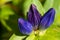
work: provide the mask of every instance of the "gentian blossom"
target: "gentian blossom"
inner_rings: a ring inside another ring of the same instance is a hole
[[[30,7],[29,11],[27,15],[27,19],[29,20],[24,20],[23,18],[19,18],[18,20],[18,24],[20,32],[23,34],[27,34],[28,35],[34,30],[35,31],[41,29],[41,30],[46,29],[53,23],[55,16],[55,10],[52,8],[50,8],[42,17],[41,15],[38,11],[35,5],[33,3]]]

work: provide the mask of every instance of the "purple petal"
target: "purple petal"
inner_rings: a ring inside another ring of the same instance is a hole
[[[53,23],[55,15],[55,11],[52,7],[48,12],[46,12],[42,18],[40,25],[43,27],[41,28],[47,28],[48,27]]]
[[[32,25],[37,27],[38,26],[40,22],[41,16],[37,10],[35,5],[33,3],[30,7],[28,14],[28,20],[31,24],[32,22]]]
[[[18,25],[21,33],[23,34],[27,34],[27,35],[31,33],[33,28],[31,24],[27,21],[21,18],[19,18],[18,21]]]

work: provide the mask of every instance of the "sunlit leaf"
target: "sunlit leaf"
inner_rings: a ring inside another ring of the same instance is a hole
[[[0,6],[4,5],[5,3],[10,1],[12,0],[0,0]]]
[[[1,12],[0,16],[1,14],[0,18],[3,19],[8,20],[9,16],[14,14],[14,13],[9,6],[5,5],[2,7],[1,8]]]
[[[21,40],[27,36],[20,36],[13,34],[10,38],[9,40]]]
[[[14,13],[9,6],[5,5],[1,7],[0,14],[0,20],[2,24],[2,26],[3,24],[5,28],[9,31],[11,31],[11,28],[7,25],[5,20],[8,20],[10,15],[13,15]]]
[[[33,32],[25,39],[28,40],[34,40],[35,36]]]
[[[27,14],[27,13],[29,10],[31,4],[35,4],[37,8],[38,11],[42,14],[45,12],[40,2],[38,1],[40,0],[26,0],[23,5],[23,11],[26,16]]]
[[[48,29],[44,35],[39,37],[41,38],[38,40],[60,40],[60,33],[59,29],[60,31],[60,27],[55,25],[51,25],[50,29],[49,27]]]
[[[55,8],[56,12],[55,23],[53,24],[58,25],[60,25],[60,1],[59,3],[60,0],[57,0],[57,3],[56,0],[54,0],[53,8]]]
[[[46,0],[44,4],[45,12],[49,10],[51,8],[52,8],[54,1],[55,0]]]

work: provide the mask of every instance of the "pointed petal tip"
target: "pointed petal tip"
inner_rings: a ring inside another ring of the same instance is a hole
[[[49,11],[54,11],[55,13],[55,9],[54,8],[50,8]]]
[[[42,28],[47,28],[53,23],[55,16],[55,9],[54,8],[50,8],[44,15],[42,18],[41,23]]]
[[[40,23],[41,16],[36,7],[34,4],[31,4],[29,11],[27,17],[28,15],[28,20],[33,26],[38,25],[39,25],[39,21]]]
[[[56,10],[54,8],[50,8],[52,10]]]
[[[37,7],[33,4],[31,4],[32,9],[33,8],[35,8]]]
[[[23,20],[25,19],[19,18],[18,20],[18,24],[20,32],[23,34],[29,35],[32,31],[32,29],[33,29],[31,24],[27,21]]]

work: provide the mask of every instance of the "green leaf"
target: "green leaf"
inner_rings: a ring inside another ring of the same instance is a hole
[[[49,10],[51,8],[52,8],[54,1],[55,0],[46,0],[44,4],[44,6],[45,12]]]
[[[23,4],[23,11],[26,17],[28,11],[29,11],[30,6],[31,4],[35,4],[37,8],[38,11],[42,14],[45,12],[42,5],[41,4],[39,0],[26,0]]]
[[[47,30],[45,34],[42,36],[41,35],[39,40],[60,40],[60,26],[55,25],[51,25]]]
[[[6,2],[10,2],[12,0],[0,0],[0,6],[3,6]]]
[[[1,14],[0,18],[2,18],[0,20],[3,26],[9,31],[14,31],[12,32],[18,35],[22,34],[19,32],[18,23],[18,21],[17,21],[19,17],[16,13],[15,15],[14,13],[10,7],[5,5],[5,7],[4,5],[1,9],[3,10],[1,10]]]
[[[60,0],[57,0],[57,3],[56,0],[54,0],[53,8],[55,8],[56,14],[55,20],[54,24],[56,25],[60,25],[60,1],[59,3]]]
[[[28,40],[34,40],[35,36],[33,32],[25,39]]]
[[[1,12],[0,15],[0,20],[2,24],[2,26],[3,24],[5,28],[9,31],[11,31],[11,28],[6,24],[6,20],[8,20],[10,15],[13,15],[14,13],[11,8],[7,5],[3,5],[5,6],[2,6],[0,12]]]
[[[32,2],[32,0],[24,0],[23,7],[23,9],[22,10],[24,15],[26,16],[29,9],[30,5]]]
[[[6,21],[1,19],[2,26],[3,24],[4,26],[8,31],[12,31],[12,30],[6,23]]]
[[[8,20],[9,16],[14,14],[14,12],[12,10],[8,5],[3,5],[5,6],[1,7],[1,11],[0,18],[6,20]]]
[[[15,4],[16,6],[22,1],[20,0],[12,0],[14,6]]]
[[[18,21],[19,16],[16,14],[13,15],[12,14],[6,22],[7,25],[12,29],[13,33],[15,33],[17,35],[21,35],[20,30],[19,32]]]
[[[13,34],[10,38],[9,40],[21,40],[27,36],[20,36]]]

